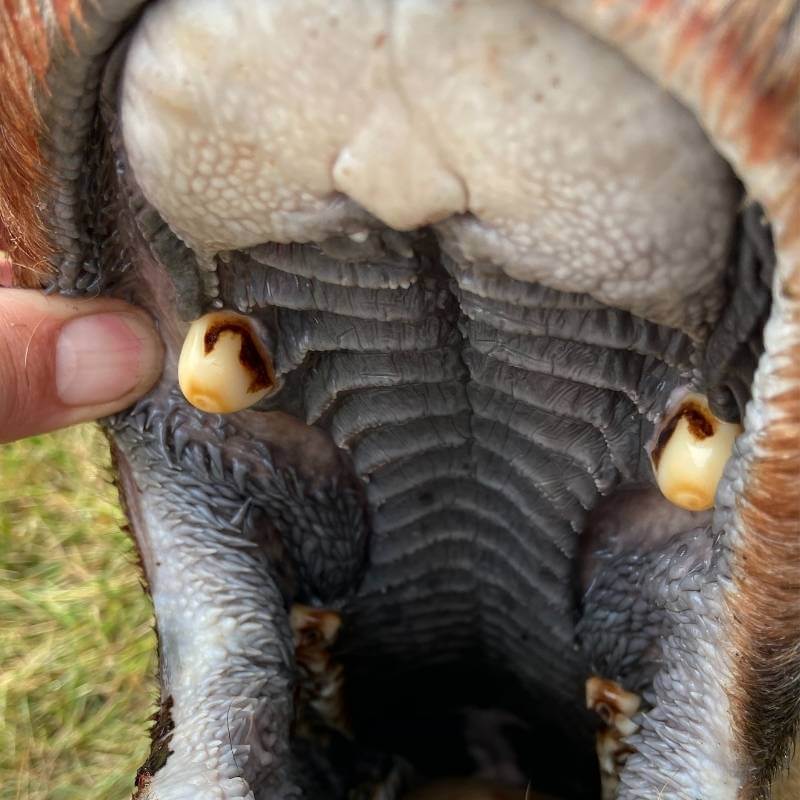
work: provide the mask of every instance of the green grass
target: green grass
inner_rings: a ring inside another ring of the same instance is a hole
[[[0,447],[0,800],[128,800],[135,770],[147,755],[147,720],[154,707],[154,640],[151,609],[141,590],[132,544],[121,528],[123,519],[110,478],[108,449],[100,432],[89,425]]]

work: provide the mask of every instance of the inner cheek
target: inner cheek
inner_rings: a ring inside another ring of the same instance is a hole
[[[663,548],[676,533],[709,526],[713,517],[713,511],[696,512],[678,507],[665,498],[657,488],[639,485],[623,487],[600,500],[590,513],[581,535],[578,572],[580,593],[585,593],[605,566],[610,558],[626,553],[657,551]]]

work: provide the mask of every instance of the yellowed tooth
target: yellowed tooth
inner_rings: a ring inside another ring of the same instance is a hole
[[[308,737],[318,731],[320,723],[349,737],[351,733],[344,693],[344,668],[332,653],[342,624],[342,618],[339,612],[331,609],[310,607],[302,604],[292,604],[289,617],[295,645],[296,682],[294,699],[296,716],[295,727],[297,735]]]
[[[611,680],[592,675],[586,682],[586,698],[587,708],[596,712],[603,721],[596,733],[596,749],[601,777],[601,800],[613,800],[617,797],[621,773],[628,758],[635,751],[625,740],[639,729],[633,718],[641,707],[641,696],[626,690],[619,684]]]
[[[214,413],[230,413],[250,407],[261,399],[275,387],[275,379],[270,355],[254,331],[249,318],[226,310],[207,314],[192,323],[183,344],[178,365],[178,379],[180,387],[188,402],[204,411]]]
[[[740,424],[724,422],[715,417],[702,395],[688,395],[681,403],[661,431],[651,453],[651,459],[658,485],[665,497],[678,506],[693,511],[707,510],[713,506],[717,487],[736,438],[742,431]]]

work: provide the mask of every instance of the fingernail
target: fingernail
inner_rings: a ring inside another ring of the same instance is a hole
[[[55,366],[57,391],[60,398],[67,405],[79,406],[98,405],[119,399],[135,388],[142,377],[145,345],[150,337],[141,320],[132,314],[120,313],[104,313],[71,320],[62,327],[57,341]]]

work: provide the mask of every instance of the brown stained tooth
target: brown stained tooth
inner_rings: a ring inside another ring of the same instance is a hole
[[[229,311],[219,311],[206,314],[192,323],[183,344],[178,365],[178,379],[180,387],[188,402],[203,411],[214,413],[229,413],[246,409],[259,401],[275,388],[275,378],[270,354],[259,338],[248,317]]]
[[[639,710],[642,700],[637,694],[627,691],[616,682],[592,675],[586,682],[586,699],[587,707],[599,715],[603,723],[597,734],[596,743],[597,753],[601,776],[602,796],[603,800],[613,800],[617,795],[620,775],[629,755],[634,751],[624,740],[637,731],[638,727],[632,719]]]
[[[342,622],[340,614],[335,610],[315,608],[300,604],[292,604],[289,617],[295,645],[295,659],[298,672],[296,698],[296,733],[309,737],[314,736],[314,730],[321,725],[338,731],[346,736],[352,734],[344,700],[344,671],[342,665],[335,660],[330,651],[336,641]]]
[[[739,424],[721,421],[712,413],[704,396],[694,394],[685,397],[675,412],[669,415],[667,423],[663,427],[651,452],[651,459],[658,486],[665,497],[677,506],[692,511],[702,511],[713,507],[716,491],[725,466],[732,452],[735,439],[743,430]]]

